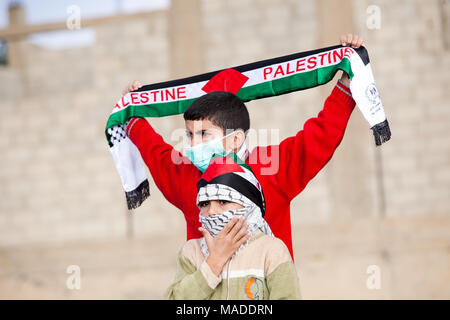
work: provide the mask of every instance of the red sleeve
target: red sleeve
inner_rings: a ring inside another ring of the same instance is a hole
[[[340,143],[344,135],[349,118],[355,106],[355,102],[351,96],[349,89],[339,82],[334,88],[332,92],[325,102],[323,110],[317,116],[306,121],[303,130],[299,131],[295,136],[287,138],[280,143],[278,152],[279,162],[278,170],[274,175],[275,182],[284,195],[291,200],[303,190],[307,184],[327,163]],[[272,160],[277,146],[270,150]]]
[[[146,119],[138,118],[133,118],[127,126],[127,135],[136,146],[149,170],[157,187],[168,201],[183,211],[184,201],[183,190],[194,187],[199,177],[199,171],[189,160],[176,150],[171,145],[166,143],[160,135],[156,133]],[[194,182],[194,185],[189,185]]]

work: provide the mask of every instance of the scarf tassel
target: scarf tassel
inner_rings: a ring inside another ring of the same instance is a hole
[[[383,143],[389,141],[391,137],[391,133],[388,121],[387,122],[387,119],[382,122],[375,125],[370,129],[372,129],[376,145],[376,146],[380,146]]]
[[[128,192],[125,192],[128,209],[129,210],[135,209],[141,205],[150,195],[150,189],[148,180],[144,180],[136,189]]]

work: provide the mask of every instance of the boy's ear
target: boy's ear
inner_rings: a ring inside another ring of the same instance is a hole
[[[244,142],[246,137],[244,131],[242,130],[238,130],[234,136],[233,139],[233,149],[239,149],[242,145]]]
[[[224,143],[224,147],[227,152],[233,151],[233,152],[237,152],[244,142],[246,137],[244,131],[242,130],[238,130],[234,132],[233,131],[233,135],[226,138],[225,137]]]

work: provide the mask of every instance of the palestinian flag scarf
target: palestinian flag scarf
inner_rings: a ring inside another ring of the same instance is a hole
[[[149,195],[149,187],[145,172],[144,165],[137,148],[126,135],[126,122],[133,117],[161,117],[182,114],[196,98],[213,91],[229,91],[236,95],[244,102],[288,93],[318,86],[329,82],[338,70],[344,70],[349,76],[352,96],[373,131],[375,142],[377,146],[390,139],[390,130],[373,76],[367,51],[364,47],[356,49],[339,45],[261,61],[186,78],[143,86],[137,90],[128,93],[119,100],[113,109],[106,126],[106,137],[124,188],[129,209],[137,208]]]

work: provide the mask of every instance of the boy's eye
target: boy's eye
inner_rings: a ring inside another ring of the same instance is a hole
[[[186,135],[189,139],[190,138],[192,137],[192,133],[188,131],[186,131]]]
[[[230,203],[230,201],[226,200],[220,200],[220,204],[223,205]]]
[[[202,201],[204,202],[200,202],[199,205],[201,207],[205,207],[209,205],[209,201]]]
[[[206,131],[202,131],[202,136],[206,136],[210,135],[210,133]]]

